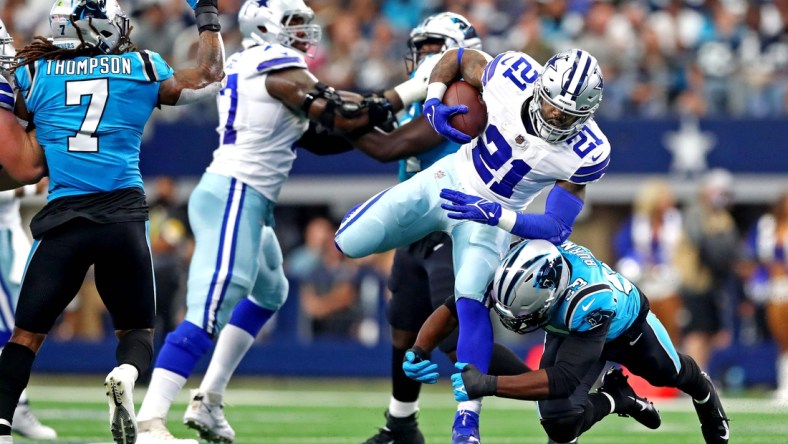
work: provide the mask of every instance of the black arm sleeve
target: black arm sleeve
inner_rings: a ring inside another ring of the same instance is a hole
[[[353,150],[354,147],[348,139],[323,128],[317,124],[318,123],[310,122],[309,128],[295,144],[298,147],[303,148],[317,155],[326,155],[337,154]]]
[[[547,372],[551,399],[568,397],[572,394],[581,381],[590,366],[601,357],[610,324],[610,319],[603,324],[589,331],[580,333],[571,333],[561,344],[555,360],[555,365],[544,370]]]

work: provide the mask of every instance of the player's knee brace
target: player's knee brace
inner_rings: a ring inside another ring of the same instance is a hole
[[[560,417],[541,419],[541,425],[551,440],[561,443],[569,443],[579,435],[584,421],[584,413],[575,413]]]
[[[153,341],[152,332],[146,330],[138,329],[129,331],[120,337],[118,345],[116,349],[116,358],[118,365],[126,363],[134,366],[138,370],[139,374],[143,374],[150,366],[153,355]]]

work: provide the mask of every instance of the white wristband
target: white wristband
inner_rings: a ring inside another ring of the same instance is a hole
[[[510,233],[514,226],[517,220],[517,213],[513,211],[506,209],[502,208],[502,212],[497,226],[502,229]]]
[[[424,86],[424,82],[414,78],[397,85],[393,88],[394,90],[400,98],[404,106],[407,106],[415,102],[421,102],[425,99],[427,91]]]
[[[446,84],[439,82],[433,82],[428,85],[427,90],[427,95],[425,101],[435,98],[442,101],[444,95],[448,87]]]

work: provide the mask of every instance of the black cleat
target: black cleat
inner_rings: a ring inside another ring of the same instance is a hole
[[[424,444],[425,440],[419,428],[416,419],[416,413],[403,418],[398,418],[390,416],[389,411],[385,412],[386,422],[386,426],[380,429],[378,433],[367,440],[362,444]]]
[[[702,374],[707,381],[710,389],[710,393],[705,402],[699,403],[693,400],[693,404],[701,424],[701,428],[704,439],[707,444],[727,444],[729,441],[729,420],[726,416],[717,392],[712,382],[707,374],[704,371]]]
[[[625,376],[620,368],[613,368],[604,376],[602,384],[598,391],[608,395],[612,398],[615,404],[614,412],[623,417],[631,417],[646,427],[652,429],[656,429],[660,427],[661,423],[661,418],[659,413],[655,406],[647,399],[638,396],[627,382],[628,376]]]

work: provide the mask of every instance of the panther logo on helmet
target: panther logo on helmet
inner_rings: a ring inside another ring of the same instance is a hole
[[[569,275],[563,256],[556,246],[545,240],[526,240],[514,246],[504,259],[496,271],[493,281],[491,295],[493,308],[506,328],[517,333],[525,333],[536,330],[547,323],[551,314],[557,306],[556,302],[567,286]]]
[[[310,57],[314,57],[314,50],[322,37],[322,30],[318,24],[312,24],[314,13],[302,0],[247,0],[240,9],[238,18],[240,30],[244,38],[244,48],[259,44],[274,43],[298,50]]]

